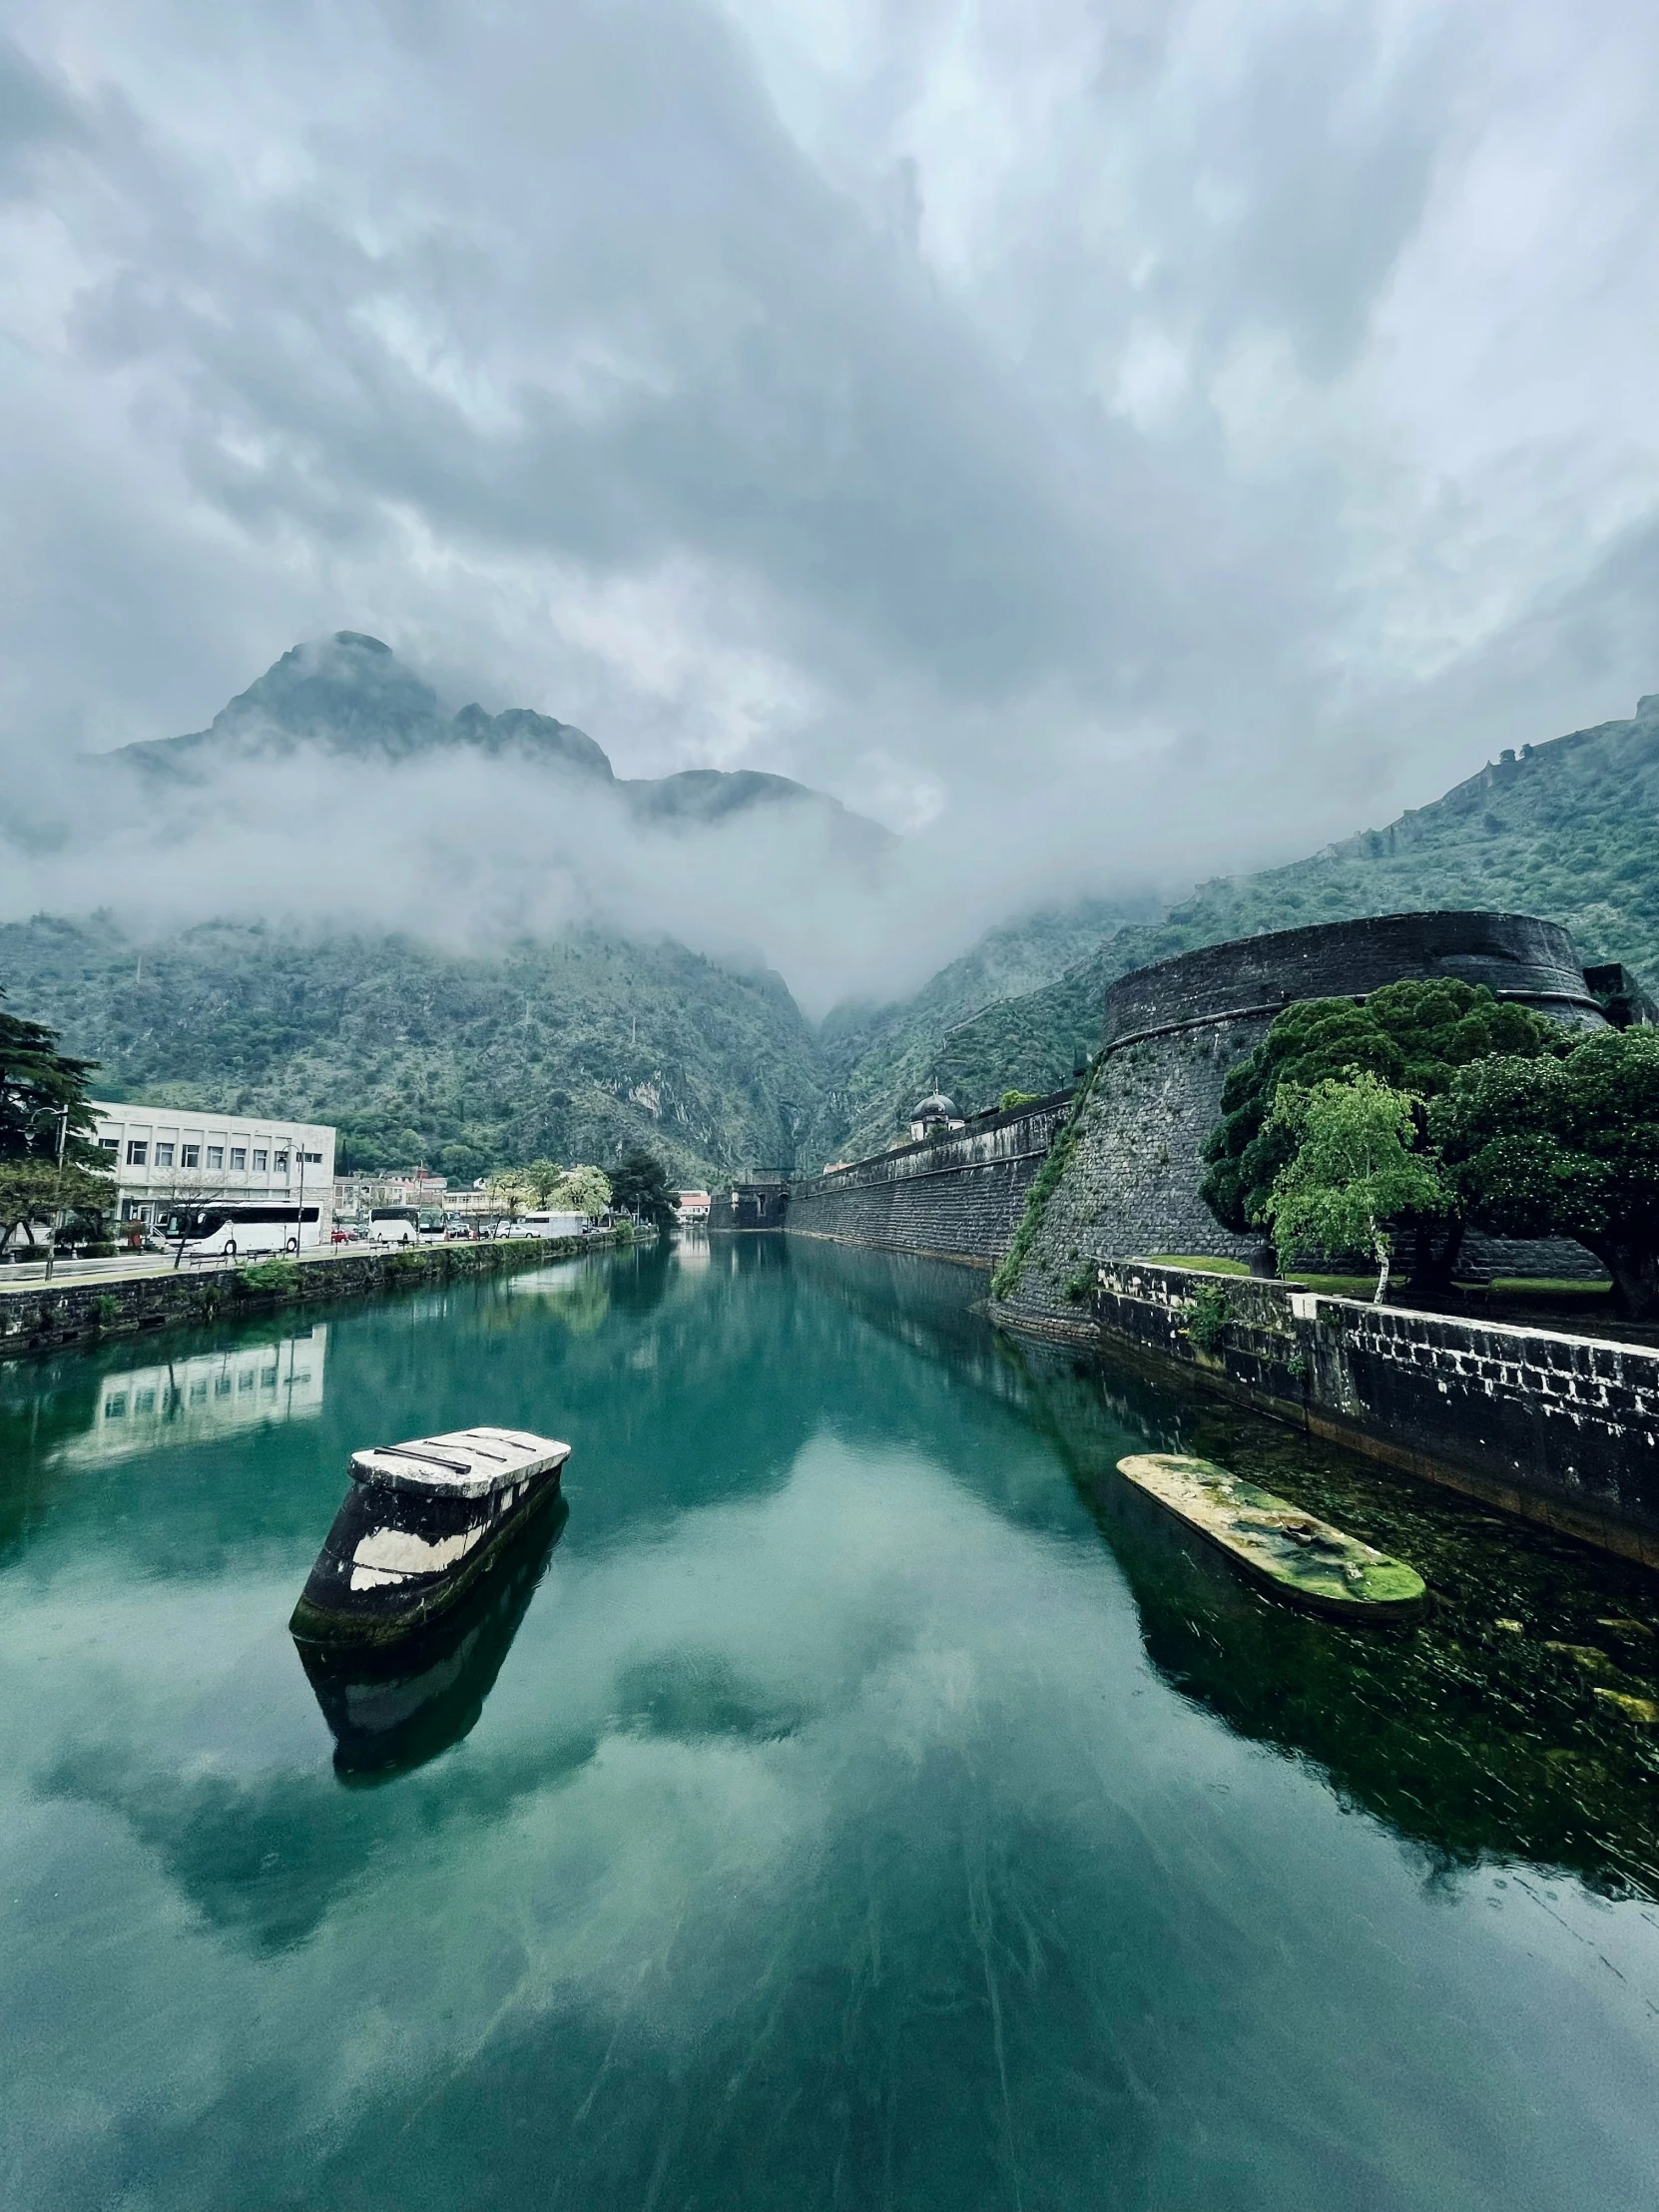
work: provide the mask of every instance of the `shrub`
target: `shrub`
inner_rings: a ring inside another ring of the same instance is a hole
[[[256,1294],[275,1294],[280,1297],[296,1296],[299,1285],[299,1270],[297,1262],[286,1256],[276,1256],[267,1260],[246,1266],[238,1271],[238,1281],[245,1291]]]
[[[1233,1319],[1233,1309],[1225,1292],[1215,1284],[1207,1284],[1198,1290],[1191,1302],[1183,1333],[1190,1343],[1206,1354],[1213,1353],[1221,1343]]]

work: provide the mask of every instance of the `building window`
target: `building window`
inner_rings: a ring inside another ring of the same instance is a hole
[[[232,1170],[246,1170],[248,1159],[247,1147],[235,1147],[231,1149],[230,1162]]]
[[[120,1140],[116,1138],[100,1138],[99,1143],[99,1149],[104,1152],[112,1154],[118,1154],[120,1147]]]
[[[174,1165],[175,1153],[175,1144],[168,1142],[157,1142],[155,1150],[155,1159],[157,1167],[170,1167]]]
[[[130,1140],[127,1149],[127,1163],[131,1166],[146,1166],[148,1159],[148,1141]]]
[[[223,1169],[225,1160],[224,1146],[209,1146],[207,1152],[207,1165],[209,1169]]]
[[[187,1169],[200,1168],[201,1148],[199,1144],[187,1144],[182,1147],[182,1156],[181,1165]]]
[[[305,1164],[320,1165],[322,1160],[322,1155],[318,1152],[303,1152],[300,1157]]]
[[[274,1168],[278,1171],[286,1170],[288,1163],[288,1154],[286,1150],[277,1150],[275,1155]]]
[[[253,1168],[255,1172],[265,1172],[268,1168],[268,1151],[261,1149],[255,1149],[253,1156]]]

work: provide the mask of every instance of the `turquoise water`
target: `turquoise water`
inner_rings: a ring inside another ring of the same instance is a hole
[[[1659,2162],[1659,1963],[1652,1731],[1612,1698],[1654,1696],[1653,1578],[1200,1402],[999,1343],[967,1309],[977,1277],[772,1239],[589,1262],[336,1312],[301,1335],[280,1320],[0,1371],[0,2202],[27,2208],[1137,2208],[1137,2212],[1651,2208]],[[414,1679],[336,1684],[319,1703],[283,1624],[339,1498],[352,1446],[481,1420],[521,1423],[569,1438],[568,1499]],[[1120,1453],[1149,1443],[1221,1456],[1414,1559],[1438,1597],[1421,1628],[1362,1634],[1287,1612],[1247,1589],[1111,1472]]]

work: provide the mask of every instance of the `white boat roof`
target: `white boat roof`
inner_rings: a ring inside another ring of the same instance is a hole
[[[349,1471],[353,1480],[383,1487],[456,1497],[483,1497],[563,1463],[571,1451],[570,1444],[529,1432],[491,1426],[480,1426],[396,1444],[368,1447],[352,1454]]]

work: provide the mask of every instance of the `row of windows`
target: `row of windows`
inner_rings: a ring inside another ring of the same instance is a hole
[[[154,1165],[159,1168],[200,1169],[203,1165],[203,1146],[193,1143],[157,1142],[154,1146]],[[287,1149],[276,1150],[273,1156],[268,1149],[255,1148],[252,1153],[252,1172],[285,1171],[290,1163]],[[128,1140],[125,1158],[129,1166],[142,1167],[150,1164],[151,1143],[147,1140]],[[226,1147],[209,1145],[205,1149],[208,1170],[223,1170],[226,1166]],[[250,1160],[248,1147],[230,1147],[229,1169],[249,1171]],[[320,1165],[323,1157],[320,1152],[295,1152],[295,1164]],[[119,1152],[119,1139],[101,1138],[99,1147],[110,1154]]]

